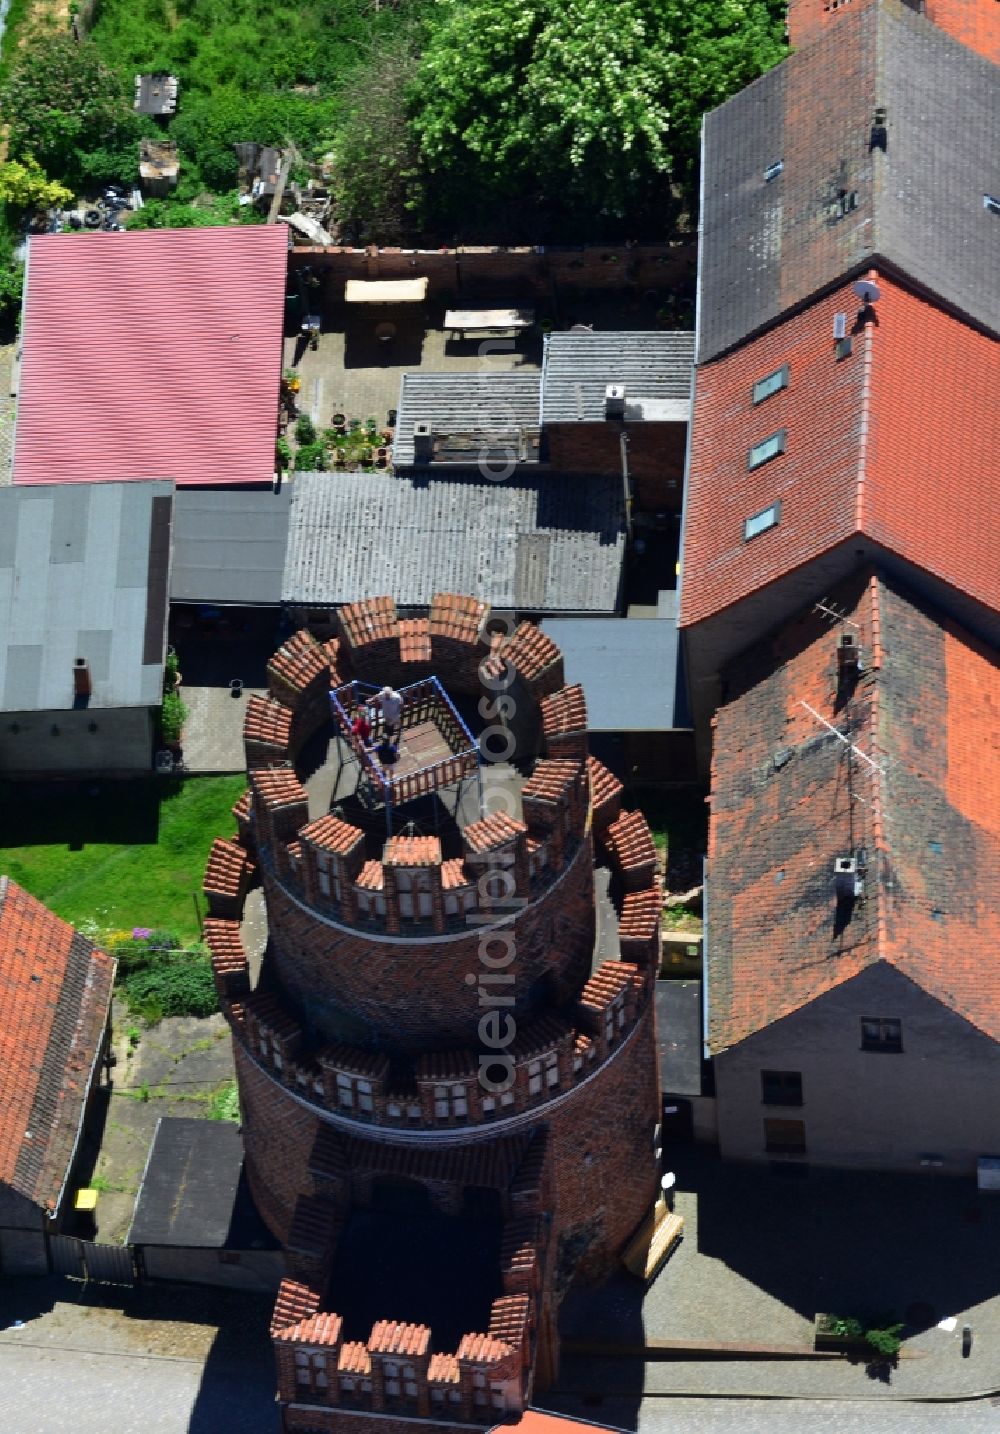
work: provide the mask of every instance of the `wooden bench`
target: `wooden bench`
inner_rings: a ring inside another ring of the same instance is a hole
[[[651,1212],[643,1221],[621,1256],[622,1263],[629,1272],[644,1281],[652,1280],[683,1235],[684,1218],[668,1209],[661,1195]]]
[[[514,309],[474,310],[458,310],[446,311],[444,322],[445,330],[462,337],[472,334],[502,331],[520,331],[533,327],[535,320],[534,310],[529,308]]]

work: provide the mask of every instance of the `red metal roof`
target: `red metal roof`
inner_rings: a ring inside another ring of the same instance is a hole
[[[728,608],[858,533],[865,535],[994,610],[1000,610],[1000,476],[995,455],[1000,447],[1000,411],[994,398],[1000,371],[1000,345],[880,274],[881,296],[872,321],[856,328],[859,302],[848,284],[734,352],[697,370],[680,622],[687,627]],[[784,429],[785,452],[748,472],[748,449]],[[753,383],[789,364],[788,385],[754,407],[751,398]],[[780,501],[780,522],[747,542],[744,521]],[[832,325],[837,312],[845,313],[854,344],[850,357],[837,361]]]
[[[136,479],[175,479],[181,485],[270,482],[274,472],[277,408],[281,371],[287,232],[284,226],[236,226],[195,229],[36,236],[30,240],[13,476],[15,484]]]

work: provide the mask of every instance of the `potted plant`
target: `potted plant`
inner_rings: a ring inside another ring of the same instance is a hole
[[[335,412],[332,416],[332,426],[338,433],[342,433],[346,431],[347,423],[346,416],[341,412]]]
[[[283,378],[289,392],[293,394],[299,394],[301,387],[301,381],[298,375],[294,369],[289,368],[285,370]]]
[[[375,456],[376,466],[380,468],[386,468],[388,460],[388,450],[385,446],[381,446],[376,451]]]

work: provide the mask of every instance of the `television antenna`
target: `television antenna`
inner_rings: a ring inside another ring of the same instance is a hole
[[[813,610],[826,616],[832,623],[839,622],[860,631],[860,624],[848,619],[845,612],[835,604],[828,602],[825,598],[814,603]]]

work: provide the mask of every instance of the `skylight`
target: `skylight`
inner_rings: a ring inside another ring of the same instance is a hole
[[[789,378],[789,365],[785,364],[764,378],[754,383],[752,393],[752,401],[755,406],[773,394],[788,386]]]
[[[780,501],[776,501],[765,509],[746,519],[744,523],[744,538],[746,542],[780,523],[780,514],[781,506]]]
[[[1000,198],[992,196],[988,194],[983,194],[983,201],[984,208],[994,215],[1000,216]]]
[[[783,159],[779,159],[769,164],[764,171],[764,179],[767,184],[779,177],[783,171],[784,165]]]
[[[786,443],[786,429],[780,429],[749,450],[747,462],[748,470],[752,471],[785,451]]]

